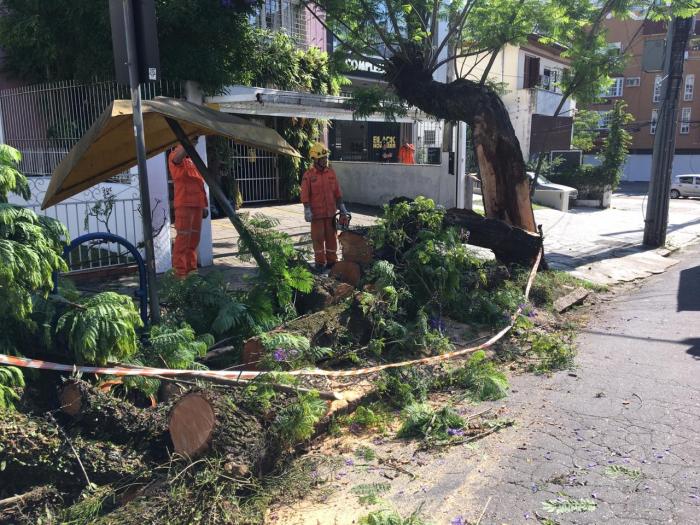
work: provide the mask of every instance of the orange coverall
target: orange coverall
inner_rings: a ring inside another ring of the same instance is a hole
[[[197,249],[200,239],[203,211],[208,205],[203,179],[190,158],[186,157],[178,164],[174,164],[174,151],[169,154],[168,164],[174,187],[175,228],[177,233],[174,247],[172,260],[175,273],[178,277],[184,277],[189,273],[197,269]]]
[[[305,205],[310,205],[313,218],[311,222],[311,236],[313,245],[315,262],[322,265],[335,263],[337,259],[337,243],[336,232],[333,226],[333,218],[336,212],[337,202],[342,196],[335,172],[330,166],[320,170],[313,166],[304,173],[301,184],[301,202]]]
[[[415,155],[414,157],[415,147],[410,144],[407,145],[405,144],[401,146],[398,155],[398,162],[405,164],[415,164]]]

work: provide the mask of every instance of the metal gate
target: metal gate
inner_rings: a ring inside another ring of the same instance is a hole
[[[231,177],[236,181],[244,203],[256,203],[280,201],[279,161],[279,156],[256,148],[237,143],[229,139],[227,159],[224,170],[225,175]]]

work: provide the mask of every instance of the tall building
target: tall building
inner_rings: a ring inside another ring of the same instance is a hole
[[[642,61],[646,49],[647,55],[662,57],[667,28],[666,22],[655,22],[636,17],[626,20],[609,19],[605,22],[608,43],[628,55],[626,65],[603,95],[603,101],[590,107],[600,113],[599,129],[603,131],[608,128],[609,114],[615,101],[624,100],[628,105],[627,111],[634,115],[634,121],[630,126],[633,136],[633,141],[622,179],[629,181],[649,181],[651,172],[651,156],[659,109],[662,83],[664,79],[662,70],[644,71]],[[679,96],[676,135],[676,153],[673,166],[673,174],[700,173],[700,93],[696,92],[696,80],[700,84],[700,24],[696,20],[684,61],[683,79]]]

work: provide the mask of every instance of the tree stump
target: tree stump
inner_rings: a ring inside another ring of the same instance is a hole
[[[59,400],[62,412],[70,417],[94,438],[106,439],[119,444],[133,443],[140,449],[147,448],[159,455],[165,455],[169,444],[167,429],[167,415],[169,407],[161,405],[151,409],[141,409],[100,390],[85,381],[70,381],[63,386],[59,393]]]
[[[363,266],[370,264],[373,260],[373,248],[367,236],[358,231],[345,231],[340,233],[338,238],[342,249],[342,260],[356,263]]]
[[[105,441],[92,441],[79,436],[68,439],[59,429],[56,423],[48,419],[28,416],[18,412],[0,411],[0,461],[5,467],[0,478],[0,492],[5,491],[19,493],[24,489],[40,483],[53,485],[61,489],[83,487],[86,483],[80,464],[84,467],[91,482],[98,483],[109,483],[128,476],[137,477],[148,470],[143,455],[129,446],[124,446]]]
[[[345,260],[335,263],[330,272],[330,276],[335,278],[342,282],[350,285],[353,287],[357,287],[361,278],[361,271],[360,266],[358,263]]]
[[[169,416],[168,429],[176,452],[190,459],[198,457],[205,453],[214,453],[225,457],[229,471],[242,475],[249,472],[260,473],[269,452],[262,424],[255,416],[242,408],[234,398],[217,392],[201,390],[193,390],[183,396],[173,405]]]

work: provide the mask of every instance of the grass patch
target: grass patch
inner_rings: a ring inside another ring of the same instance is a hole
[[[463,418],[456,412],[451,407],[445,406],[437,410],[424,403],[410,405],[404,409],[402,415],[404,422],[397,435],[402,438],[410,438],[414,437],[426,439],[448,439],[450,436],[450,431],[464,428],[465,422]]]
[[[538,272],[530,292],[529,300],[536,306],[542,308],[551,308],[555,300],[565,295],[569,292],[569,288],[575,288],[582,287],[595,292],[607,291],[607,287],[577,278],[564,271],[552,270]],[[519,286],[524,287],[529,276],[527,271],[522,271],[517,273],[514,277]]]
[[[366,505],[374,505],[380,503],[380,496],[388,492],[391,487],[389,483],[369,483],[365,484],[361,484],[356,486],[351,489],[352,494],[358,497],[359,503]]]
[[[390,510],[379,510],[371,513],[359,519],[359,525],[428,525],[416,512],[405,518],[401,517],[397,512]]]
[[[377,458],[375,451],[371,447],[365,446],[359,446],[355,451],[355,457],[362,459],[367,462],[372,461]]]

